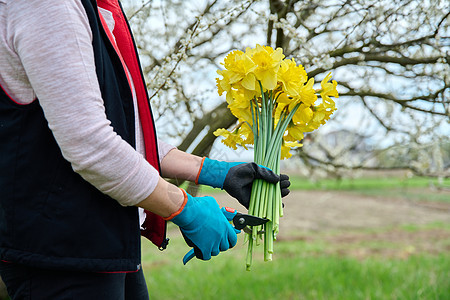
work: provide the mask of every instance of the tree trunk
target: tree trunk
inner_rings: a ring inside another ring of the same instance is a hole
[[[223,102],[214,108],[213,110],[206,114],[202,118],[194,120],[192,129],[190,132],[178,147],[179,150],[186,151],[192,144],[204,129],[209,126],[207,134],[202,139],[195,147],[191,153],[198,156],[208,156],[210,152],[212,145],[216,138],[216,136],[212,133],[219,128],[228,128],[236,122],[237,120],[231,113],[227,107],[227,103]],[[193,183],[188,183],[187,192],[193,196],[197,194],[199,188]],[[173,181],[171,182],[177,185],[181,185],[184,181]]]

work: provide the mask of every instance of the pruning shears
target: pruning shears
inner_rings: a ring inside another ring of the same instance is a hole
[[[235,229],[240,231],[241,230],[247,233],[251,233],[250,226],[256,226],[265,224],[269,220],[267,219],[258,217],[246,214],[240,213],[235,209],[228,207],[221,207],[222,212],[227,219],[227,220],[232,222]],[[195,255],[193,247],[183,258],[183,263],[184,265],[191,260]]]

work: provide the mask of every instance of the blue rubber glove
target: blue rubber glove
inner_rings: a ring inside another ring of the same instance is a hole
[[[275,183],[280,182],[281,192],[282,197],[283,197],[290,193],[288,188],[290,184],[288,176],[283,174],[280,176],[276,174],[271,170],[255,163],[233,162],[228,162],[213,160],[205,157],[200,172],[196,181],[197,184],[201,184],[223,189],[229,194],[235,198],[244,206],[248,209],[250,200],[252,186],[254,179],[263,179],[270,183]]]
[[[222,207],[221,210],[224,215],[228,221],[232,221],[235,216],[236,216],[237,212],[235,209],[233,212],[229,210],[230,209],[226,207]],[[194,249],[191,249],[183,258],[183,264],[186,265],[195,255]],[[235,228],[234,229],[237,235],[238,234],[242,231]]]
[[[202,197],[193,197],[182,190],[186,198],[184,208],[175,216],[170,220],[175,224],[179,226],[187,244],[194,249],[195,256],[200,259],[205,260],[209,260],[213,256],[219,255],[220,251],[225,251],[236,245],[237,239],[237,235],[235,230],[224,215],[214,198],[208,196]]]
[[[196,182],[198,184],[207,185],[215,188],[219,188],[223,189],[223,185],[226,177],[229,171],[232,167],[237,166],[243,164],[243,162],[229,162],[214,160],[204,157],[202,164],[201,169]]]

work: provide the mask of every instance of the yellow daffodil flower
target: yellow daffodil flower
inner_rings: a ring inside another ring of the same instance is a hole
[[[304,132],[299,128],[301,127],[297,125],[292,122],[291,121],[287,129],[287,132],[284,137],[284,141],[294,142],[303,140],[304,136]]]
[[[283,112],[283,109],[287,106],[286,104],[278,103],[275,109],[275,111],[273,115],[274,125],[277,126],[280,120],[281,116]]]
[[[227,103],[231,103],[233,99],[232,98],[232,92],[231,94],[232,88],[226,71],[224,70],[218,70],[217,73],[223,77],[222,79],[218,78],[216,78],[216,82],[218,90],[219,96],[221,96],[225,91],[226,95],[226,99]]]
[[[303,146],[303,144],[296,142],[283,142],[282,146],[281,147],[281,160],[287,159],[291,157],[292,155],[290,152],[291,149]]]
[[[252,129],[247,123],[242,123],[241,127],[239,129],[239,135],[244,138],[243,139],[241,143],[239,144],[247,150],[246,144],[247,145],[253,145],[254,141],[254,137]]]
[[[238,122],[247,122],[251,124],[253,123],[252,120],[252,115],[251,111],[250,102],[248,102],[248,106],[246,107],[240,106],[241,103],[237,101],[232,102],[234,103],[228,105],[228,107],[233,115],[240,121]]]
[[[312,109],[308,106],[302,103],[301,103],[294,115],[292,119],[295,124],[299,123],[303,123],[305,124],[309,122],[312,118],[313,117],[313,113]]]
[[[307,74],[302,65],[297,66],[293,58],[290,60],[283,60],[280,65],[280,68],[278,74],[278,81],[282,82],[282,87],[285,92],[291,96],[299,96],[301,86],[307,81]]]
[[[331,71],[321,82],[321,88],[322,88],[320,92],[321,97],[324,101],[333,105],[336,103],[329,97],[332,96],[338,98],[339,96],[336,87],[337,87],[337,83],[334,79],[331,83],[327,82],[331,79]]]
[[[280,92],[276,95],[277,103],[289,104],[293,101],[293,97],[289,97],[285,92]]]
[[[291,148],[290,147],[283,144],[281,147],[281,157],[280,155],[281,160],[287,159],[291,157],[293,155],[290,152]]]
[[[303,133],[315,130],[327,121],[336,109],[334,101],[329,97],[338,97],[336,81],[329,82],[331,78],[331,72],[321,81],[321,89],[317,91],[313,89],[314,83],[314,78],[308,79],[306,72],[301,64],[297,65],[294,59],[285,59],[281,48],[276,49],[266,46],[256,45],[256,48],[247,48],[244,52],[237,50],[233,51],[226,56],[222,64],[226,69],[216,72],[223,77],[216,79],[219,96],[225,93],[229,108],[232,113],[239,121],[240,125],[232,133],[226,134],[224,129],[220,134],[226,138],[221,142],[233,148],[237,145],[248,145],[253,143],[253,131],[251,135],[253,121],[250,103],[256,99],[258,104],[258,111],[262,109],[261,83],[266,99],[270,94],[276,102],[273,107],[272,115],[274,128],[298,105],[297,111],[293,114],[283,139],[285,143],[303,140]],[[319,105],[315,104],[319,93],[323,101]]]
[[[281,61],[284,57],[281,47],[274,50],[271,48],[263,47],[258,44],[253,51],[248,51],[251,55],[253,61],[257,66],[253,72],[262,85],[264,90],[274,90],[277,85],[277,73],[281,63]]]
[[[226,69],[229,73],[230,83],[233,84],[238,82],[246,78],[246,76],[256,68],[256,66],[252,59],[248,55],[241,51],[237,50],[227,55],[225,59],[223,64]],[[253,77],[255,75],[249,74]]]
[[[317,99],[317,94],[316,96],[315,91],[313,88],[314,83],[314,79],[312,78],[308,80],[308,82],[306,84],[302,86],[299,92],[301,101],[306,105],[313,105]]]
[[[221,128],[222,129],[217,129],[213,134],[217,136],[222,136],[226,138],[221,140],[221,142],[227,146],[235,150],[237,150],[237,144],[241,144],[242,142],[242,138],[236,133],[232,133],[225,129]]]

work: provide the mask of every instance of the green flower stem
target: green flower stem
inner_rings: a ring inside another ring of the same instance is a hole
[[[253,215],[258,216],[259,214],[259,206],[256,205],[256,202],[257,204],[260,193],[261,187],[260,180],[256,180],[253,185],[252,187],[252,191],[251,196],[249,208],[249,213]],[[256,235],[257,231],[255,230],[253,230],[252,235],[252,239],[256,239]],[[254,229],[256,229],[255,226]]]
[[[250,101],[252,118],[252,123],[253,121],[252,128],[251,126],[253,132],[254,138],[254,145],[257,145],[258,141],[258,134],[257,130],[258,126],[258,121],[259,123],[257,111],[258,107],[256,98],[254,98],[254,99]],[[252,103],[255,102],[255,104]]]
[[[277,156],[277,153],[281,151],[281,145],[283,140],[283,136],[294,114],[298,108],[300,104],[297,104],[287,117],[282,119],[280,121],[270,142],[270,146],[264,161],[265,164],[268,164],[269,160],[275,160]]]
[[[248,244],[248,249],[246,259],[246,267],[247,271],[250,271],[250,269],[252,262],[252,257],[253,243],[253,239],[249,239]]]
[[[269,145],[269,150],[267,151],[266,160],[271,160],[274,156],[273,152],[278,150],[277,144],[280,142],[280,138],[282,140],[284,133],[284,131],[280,130],[284,125],[286,118],[285,114],[282,114],[281,118],[274,131],[270,140]],[[281,145],[280,148],[281,150]]]
[[[263,215],[271,221],[274,219],[272,217],[273,213],[273,200],[274,200],[272,196],[273,196],[273,189],[274,185],[272,184],[267,184],[266,182],[265,187],[266,192],[265,197],[268,199],[266,200],[265,215]]]
[[[254,161],[258,164],[265,166],[273,170],[276,174],[280,174],[280,166],[281,150],[284,134],[294,114],[300,105],[298,103],[288,115],[286,111],[281,114],[279,122],[275,126],[274,119],[274,111],[275,103],[273,91],[264,92],[260,82],[261,94],[261,104],[259,105],[255,97],[251,102],[251,107],[255,150],[254,153]],[[249,208],[249,214],[270,220],[263,226],[253,226],[251,235],[248,235],[248,249],[246,261],[246,267],[249,271],[252,263],[252,254],[254,246],[260,245],[260,240],[264,239],[264,261],[272,260],[273,248],[273,242],[279,230],[279,218],[283,215],[280,186],[279,183],[275,184],[271,184],[262,180],[256,180],[253,184]],[[264,228],[264,237],[259,233]]]
[[[273,92],[271,91],[269,92],[268,103],[268,107],[266,112],[268,121],[268,132],[269,130],[268,139],[269,140],[273,133],[273,119],[272,115],[273,109]]]
[[[267,120],[266,113],[267,109],[266,105],[267,101],[266,99],[266,95],[263,90],[261,82],[260,84],[259,82],[261,91],[261,108],[258,112],[260,118],[259,129],[259,141],[258,146],[260,151],[256,152],[255,162],[259,164],[264,164],[264,158],[266,153],[267,145]],[[258,205],[254,215],[259,217],[263,217],[266,199],[265,194],[263,181],[258,180],[259,191],[257,194]],[[261,226],[257,226],[257,232],[253,232],[253,238],[256,239],[257,243],[259,242],[257,234],[260,230]]]
[[[252,129],[254,137],[255,153],[255,157],[257,156],[256,152],[260,149],[257,146],[259,142],[258,127],[259,120],[258,115],[258,106],[256,98],[255,98],[250,102],[251,107],[252,119],[253,124]],[[251,199],[249,205],[249,211],[254,211],[255,209],[255,203],[256,203],[255,199],[257,195],[257,186],[255,183],[252,187]]]
[[[266,261],[270,261],[272,260],[273,246],[272,226],[272,222],[270,221],[266,223],[265,237],[264,241],[265,243],[264,256],[264,260]]]
[[[274,221],[273,219],[274,224],[273,231],[274,229],[273,238],[275,241],[276,237],[277,233],[278,235],[279,229],[279,218],[282,217],[283,213],[282,201],[281,196],[281,192],[280,183],[277,183],[276,186],[275,195],[277,199],[274,209],[275,209],[274,216]],[[277,163],[276,167],[274,169],[279,175],[280,171],[281,148],[278,154],[276,159]]]

